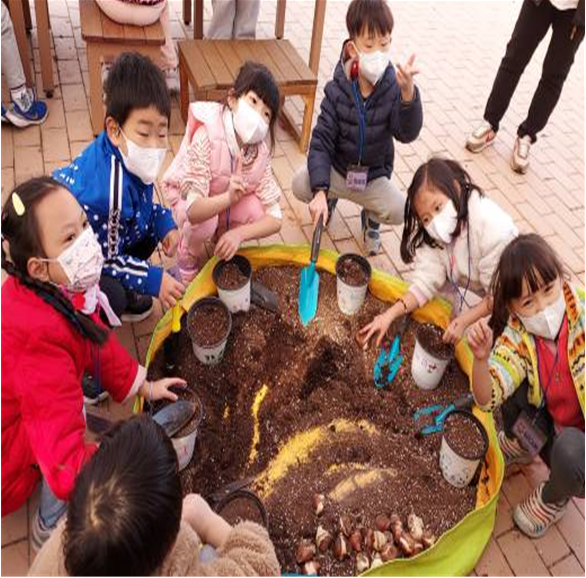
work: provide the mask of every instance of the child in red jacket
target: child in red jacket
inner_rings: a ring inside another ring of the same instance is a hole
[[[39,479],[43,479],[40,505],[33,527],[33,546],[38,548],[48,537],[67,507],[65,503],[80,469],[96,450],[96,445],[84,442],[85,426],[81,381],[85,370],[96,371],[103,386],[117,402],[123,402],[138,393],[150,400],[178,398],[168,387],[186,385],[182,380],[174,378],[151,382],[146,381],[146,369],[138,364],[99,320],[100,308],[109,316],[114,315],[99,285],[103,259],[100,247],[81,207],[73,195],[54,179],[44,177],[29,180],[17,187],[8,199],[2,212],[2,267],[10,276],[2,287],[1,332],[2,336],[1,443],[1,478],[2,516],[7,515],[21,506],[31,494]]]

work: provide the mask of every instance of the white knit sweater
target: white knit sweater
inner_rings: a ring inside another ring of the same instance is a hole
[[[409,291],[414,294],[421,306],[441,291],[444,286],[452,280],[461,287],[465,287],[468,280],[468,272],[470,268],[469,290],[482,296],[488,292],[492,275],[498,263],[501,253],[508,243],[519,234],[511,217],[506,213],[493,201],[486,196],[482,197],[474,190],[469,200],[469,214],[468,221],[470,246],[468,250],[468,234],[465,226],[449,246],[434,248],[424,245],[417,249],[413,271],[410,277],[411,284]]]

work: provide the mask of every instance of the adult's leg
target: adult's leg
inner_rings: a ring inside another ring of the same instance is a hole
[[[564,428],[555,438],[551,452],[550,471],[550,477],[543,489],[543,498],[545,502],[552,503],[562,502],[571,497],[577,497],[584,498],[585,481],[584,476],[584,457],[585,453],[584,432],[576,428]]]
[[[168,0],[166,1],[160,17],[160,22],[165,34],[165,43],[160,50],[161,59],[160,66],[163,71],[172,71],[178,67],[178,60],[177,49],[172,35],[169,17],[169,9]]]
[[[211,39],[231,39],[233,35],[233,30],[236,11],[236,0],[212,0],[213,14],[207,33],[206,38]]]
[[[26,80],[20,57],[12,23],[9,12],[6,6],[2,2],[1,7],[1,63],[2,71],[6,78],[7,83],[11,93],[15,91],[22,91],[26,89]]]
[[[537,88],[532,100],[527,117],[518,128],[518,136],[522,137],[528,134],[535,143],[537,133],[544,128],[560,97],[562,88],[574,61],[575,55],[584,37],[584,29],[578,28],[573,39],[571,37],[573,25],[574,10],[567,10],[561,11],[553,8],[554,13],[552,37],[543,63],[542,74]]]
[[[236,0],[236,10],[234,22],[233,34],[235,39],[250,38],[256,38],[256,27],[260,10],[260,0]]]
[[[553,20],[555,10],[548,0],[542,0],[538,6],[533,0],[524,0],[523,4],[511,37],[507,45],[506,52],[499,67],[484,113],[484,119],[491,124],[493,130],[497,131],[501,120],[507,109],[522,74],[539,44],[547,32]]]

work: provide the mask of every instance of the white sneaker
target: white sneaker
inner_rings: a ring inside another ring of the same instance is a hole
[[[499,445],[504,457],[506,466],[517,464],[523,465],[524,464],[528,464],[532,462],[533,458],[530,453],[523,448],[521,446],[516,438],[510,438],[506,436],[505,432],[501,430],[497,434]]]
[[[513,518],[516,524],[522,532],[531,538],[539,538],[554,524],[562,518],[566,510],[568,500],[557,503],[548,503],[544,502],[542,495],[545,482],[541,482],[525,500],[516,506],[513,511]]]
[[[511,166],[514,171],[522,174],[526,173],[529,166],[529,156],[532,143],[531,137],[527,135],[516,138],[511,159]]]
[[[489,122],[483,121],[481,125],[471,133],[466,142],[466,148],[474,153],[480,152],[494,143],[496,137],[496,133]]]

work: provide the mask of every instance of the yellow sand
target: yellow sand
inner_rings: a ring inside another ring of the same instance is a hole
[[[253,436],[249,458],[249,464],[251,464],[256,458],[258,454],[258,445],[260,441],[260,427],[258,415],[260,407],[269,389],[265,383],[259,390],[256,395],[251,408],[251,412],[253,420]]]
[[[372,485],[381,481],[386,478],[396,477],[397,473],[395,469],[391,468],[378,468],[352,474],[343,480],[328,494],[328,498],[332,501],[337,502],[341,502],[353,492],[363,490],[368,486]],[[364,469],[365,465],[359,464],[360,469]]]

